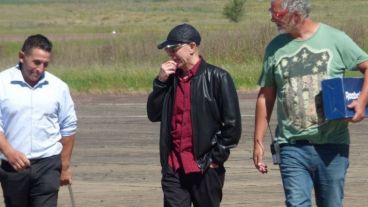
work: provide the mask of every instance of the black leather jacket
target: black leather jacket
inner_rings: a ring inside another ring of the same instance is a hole
[[[237,93],[233,82],[228,72],[222,69],[207,63],[202,59],[198,72],[191,80],[191,111],[193,135],[193,149],[194,157],[203,172],[209,165],[212,162],[222,165],[228,158],[230,154],[230,148],[234,147],[238,144],[241,134],[241,118]],[[147,112],[149,120],[153,122],[161,121],[160,134],[160,159],[162,167],[162,172],[165,173],[168,166],[168,156],[172,146],[170,133],[173,104],[175,95],[175,91],[178,81],[173,75],[165,83],[155,79],[153,83],[153,90],[148,98],[147,105]]]

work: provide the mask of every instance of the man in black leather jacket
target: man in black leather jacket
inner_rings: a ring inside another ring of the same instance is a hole
[[[165,49],[170,59],[162,64],[158,75],[153,83],[153,90],[149,96],[147,104],[147,110],[148,118],[154,122],[161,121],[160,136],[160,157],[162,168],[162,187],[164,194],[164,206],[190,207],[192,202],[195,207],[206,207],[219,206],[222,198],[222,190],[225,172],[224,163],[228,158],[230,153],[230,148],[236,147],[241,135],[241,118],[237,93],[233,81],[228,72],[218,67],[207,63],[199,54],[198,46],[200,45],[201,38],[199,32],[192,26],[188,24],[182,24],[173,28],[168,35],[167,40],[158,45],[158,49]]]

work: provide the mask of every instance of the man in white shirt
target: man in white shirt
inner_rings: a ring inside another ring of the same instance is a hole
[[[44,35],[31,35],[26,39],[19,54],[19,64],[0,73],[0,157],[1,161],[0,178],[6,207],[56,207],[58,192],[60,185],[71,184],[70,160],[74,143],[77,124],[77,120],[73,102],[67,84],[55,76],[46,71],[51,56],[52,44]]]

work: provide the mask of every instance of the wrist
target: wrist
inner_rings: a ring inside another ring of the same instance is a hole
[[[13,152],[14,154],[14,149],[9,145],[10,146],[3,147],[1,150],[4,155],[4,156],[8,158]]]
[[[159,81],[163,83],[165,83],[167,80],[167,78],[160,76],[157,77],[158,81]]]
[[[70,162],[64,161],[62,161],[61,166],[62,170],[68,170],[70,167]]]

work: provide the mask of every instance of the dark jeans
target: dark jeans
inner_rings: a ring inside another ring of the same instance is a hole
[[[61,161],[59,155],[53,157],[31,160],[31,166],[28,168],[20,172],[16,172],[8,162],[3,160],[1,164],[0,175],[1,184],[5,203],[7,207],[57,207],[57,202],[58,192],[60,184]]]
[[[162,177],[162,187],[164,195],[164,207],[190,207],[192,202],[195,207],[219,207],[222,199],[222,190],[224,182],[225,174],[225,168],[221,166],[215,169],[209,168],[203,173],[191,173],[186,175],[182,170],[178,170],[178,172],[174,172],[171,168],[169,172]]]

